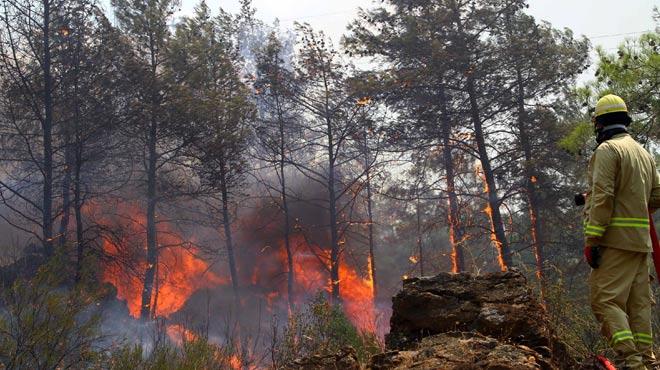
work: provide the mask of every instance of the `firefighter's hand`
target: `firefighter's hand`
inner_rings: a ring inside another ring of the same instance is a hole
[[[587,245],[584,249],[584,255],[587,262],[591,268],[596,269],[600,266],[601,258],[601,251],[600,247]]]

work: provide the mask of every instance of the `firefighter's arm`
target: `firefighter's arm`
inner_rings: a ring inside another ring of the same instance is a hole
[[[615,194],[614,194],[616,178],[619,170],[619,157],[615,150],[603,143],[595,152],[594,157],[592,176],[592,187],[590,190],[590,204],[585,230],[586,244],[590,246],[594,246],[598,245],[601,238],[610,222],[613,210]]]
[[[652,212],[660,208],[660,176],[655,168],[655,162],[654,165],[653,178],[651,194],[649,200],[649,207]]]

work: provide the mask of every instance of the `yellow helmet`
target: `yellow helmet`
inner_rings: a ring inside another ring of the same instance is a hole
[[[594,114],[594,118],[605,114],[617,112],[628,112],[626,104],[624,100],[620,97],[612,94],[608,94],[599,99],[596,105]]]

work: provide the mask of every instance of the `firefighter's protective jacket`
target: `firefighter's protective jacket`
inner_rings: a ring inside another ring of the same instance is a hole
[[[587,245],[609,247],[638,252],[651,252],[649,229],[648,208],[660,209],[660,177],[656,169],[654,158],[627,133],[621,133],[600,144],[591,158],[588,170],[589,190],[585,207],[584,231]]]

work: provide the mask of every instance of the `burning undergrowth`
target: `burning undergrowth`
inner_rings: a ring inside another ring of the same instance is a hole
[[[267,342],[263,334],[277,316],[277,322],[284,322],[290,313],[289,294],[295,307],[301,307],[320,292],[324,292],[329,296],[331,285],[329,269],[330,261],[327,221],[322,208],[313,204],[300,202],[291,205],[292,226],[288,237],[293,259],[293,290],[288,292],[288,266],[282,222],[275,205],[257,205],[233,224],[236,235],[236,255],[239,291],[238,308],[235,303],[231,280],[224,258],[211,258],[207,251],[215,249],[221,257],[224,252],[222,235],[218,234],[214,242],[206,240],[203,244],[216,244],[202,246],[195,239],[197,233],[209,236],[208,227],[189,230],[166,220],[165,215],[159,215],[158,229],[159,255],[156,271],[155,287],[151,302],[153,315],[168,322],[166,331],[173,342],[178,343],[195,335],[189,328],[204,328],[209,339],[225,342],[231,338],[253,338],[253,351],[258,351],[258,341]],[[143,287],[143,274],[145,269],[146,223],[143,208],[136,204],[124,203],[111,207],[90,206],[87,214],[106,230],[102,239],[104,258],[100,275],[102,280],[116,287],[118,299],[126,302],[129,314],[134,318],[139,318]],[[387,330],[388,318],[374,298],[373,282],[369,275],[369,262],[364,254],[347,252],[354,241],[345,236],[342,242],[345,251],[342,255],[340,267],[340,292],[343,310],[352,323],[361,331],[383,336]]]

